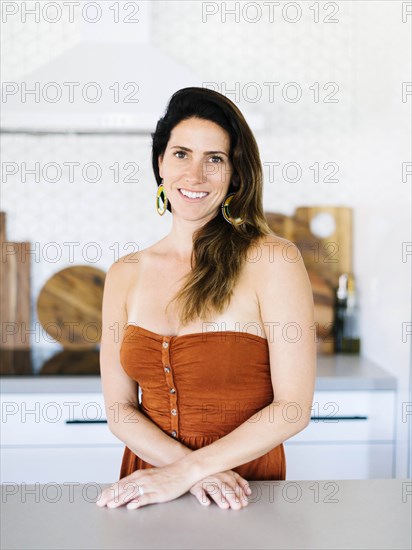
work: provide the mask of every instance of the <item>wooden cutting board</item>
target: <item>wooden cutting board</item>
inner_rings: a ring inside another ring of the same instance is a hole
[[[315,272],[333,288],[337,287],[339,275],[343,273],[352,272],[352,209],[347,207],[320,206],[320,207],[298,207],[293,216],[288,216],[278,213],[265,213],[269,225],[275,233],[295,243],[301,252],[307,270]],[[313,232],[315,230],[326,236],[320,236]]]
[[[95,348],[101,341],[101,313],[104,283],[105,279],[105,272],[92,266],[84,265],[78,265],[66,268],[54,274],[45,284],[39,294],[37,301],[37,313],[39,321],[50,336],[61,344],[64,348],[77,349]]]
[[[323,207],[301,207],[296,209],[295,216],[295,239],[301,251],[306,266],[320,275],[333,287],[337,287],[340,274],[352,272],[352,209],[347,207],[321,206]],[[319,236],[314,232],[317,228],[320,233],[328,233],[325,237]]]
[[[6,213],[0,212],[0,239],[1,253],[0,276],[0,325],[1,329],[0,346],[5,349],[28,349],[30,345],[30,336],[28,332],[30,328],[30,263],[31,259],[30,248],[30,242],[15,242],[7,241],[6,228]]]
[[[313,271],[308,270],[308,274],[312,287],[314,303],[314,315],[316,326],[317,353],[321,354],[330,354],[334,353],[334,348],[332,336],[334,294],[333,290],[325,280]]]
[[[0,242],[2,243],[6,241],[6,213],[4,212],[0,212]]]
[[[50,357],[42,366],[42,368],[38,374],[42,375],[100,375],[100,361],[99,350],[95,349],[80,350],[66,349]]]
[[[27,348],[22,349],[10,348],[0,348],[0,375],[24,375],[28,376],[32,374],[32,365],[31,350]]]
[[[269,225],[276,234],[296,244],[302,255],[312,286],[317,327],[317,345],[318,353],[327,354],[334,353],[332,333],[333,311],[335,290],[338,284],[339,274],[346,272],[352,272],[352,209],[345,207],[322,206],[318,207],[298,207],[292,217],[280,213],[266,212],[265,215]]]

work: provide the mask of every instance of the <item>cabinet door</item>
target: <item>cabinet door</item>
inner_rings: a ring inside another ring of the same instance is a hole
[[[94,393],[86,394],[4,394],[1,398],[1,446],[38,446],[43,445],[49,447],[56,445],[81,445],[85,447],[95,445],[114,445],[119,444],[119,439],[112,434],[107,424],[106,419],[103,395]],[[139,421],[132,417],[130,421]]]
[[[390,443],[395,439],[394,430],[395,392],[391,391],[315,391],[312,407],[312,420],[306,428],[291,438],[295,443],[332,442],[366,442],[370,441]],[[284,412],[284,416],[293,422],[298,410],[291,404]]]
[[[73,482],[86,483],[112,483],[118,481],[124,445],[116,446],[72,447],[2,448],[1,453],[1,483],[19,483],[36,484]]]
[[[340,444],[314,443],[300,444],[285,441],[284,445],[286,458],[286,480],[324,480],[384,478],[390,478],[394,477],[393,468],[393,456],[394,446],[390,443],[356,443],[350,444],[344,443]]]

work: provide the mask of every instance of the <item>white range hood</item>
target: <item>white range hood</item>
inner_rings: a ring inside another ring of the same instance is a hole
[[[77,23],[74,45],[44,65],[24,77],[20,82],[4,84],[1,123],[4,132],[59,133],[149,133],[154,131],[156,123],[163,114],[170,96],[179,89],[190,86],[208,87],[197,74],[151,43],[151,2],[139,2],[139,11],[135,16],[137,23],[113,23],[113,14],[109,11],[111,2],[100,2],[104,14],[97,24],[83,22]],[[239,106],[254,131],[262,128],[262,119],[246,107]]]
[[[123,23],[125,15],[120,13],[120,23],[113,23],[114,14],[110,10],[110,2],[101,2],[102,18],[95,24],[83,20],[77,23],[75,45],[71,47],[15,84],[8,84],[8,94],[2,108],[2,126],[5,131],[52,132],[123,132],[144,133],[153,131],[157,121],[164,111],[169,97],[180,88],[190,86],[201,86],[200,78],[173,58],[154,46],[150,40],[151,7],[150,2],[139,2],[139,12],[132,15],[137,23]],[[37,97],[28,91],[36,90]],[[130,9],[126,14],[130,16]]]

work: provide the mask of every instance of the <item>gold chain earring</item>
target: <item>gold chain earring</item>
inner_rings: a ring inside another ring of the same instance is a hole
[[[240,218],[239,217],[234,220],[233,221],[230,217],[229,209],[229,205],[233,197],[233,196],[237,193],[233,192],[229,194],[228,194],[224,201],[222,202],[221,207],[222,214],[226,221],[227,221],[233,225],[240,225],[245,222]]]
[[[156,208],[159,215],[163,215],[167,209],[168,201],[167,197],[166,196],[163,183],[161,183],[158,187],[156,197]],[[160,206],[160,199],[162,199],[163,203],[163,207],[161,209]],[[161,181],[163,182],[163,178]]]

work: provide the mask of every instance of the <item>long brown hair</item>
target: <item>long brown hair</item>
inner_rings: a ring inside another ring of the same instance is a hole
[[[194,117],[213,121],[227,131],[230,137],[230,151],[229,155],[233,168],[233,174],[228,193],[236,192],[230,204],[230,216],[235,219],[240,216],[244,222],[240,225],[228,224],[219,209],[215,216],[193,234],[193,249],[191,259],[191,270],[184,280],[184,284],[168,305],[176,300],[181,324],[185,325],[194,319],[210,320],[214,312],[223,313],[228,305],[243,264],[246,260],[249,248],[263,235],[273,235],[264,215],[262,202],[263,180],[262,167],[257,143],[251,130],[238,107],[224,95],[210,89],[197,87],[188,87],[175,92],[169,101],[164,116],[160,118],[152,137],[152,164],[158,187],[161,183],[158,162],[159,157],[163,157],[173,128],[182,121]],[[167,209],[172,212],[169,201]],[[232,184],[237,181],[237,187]]]

